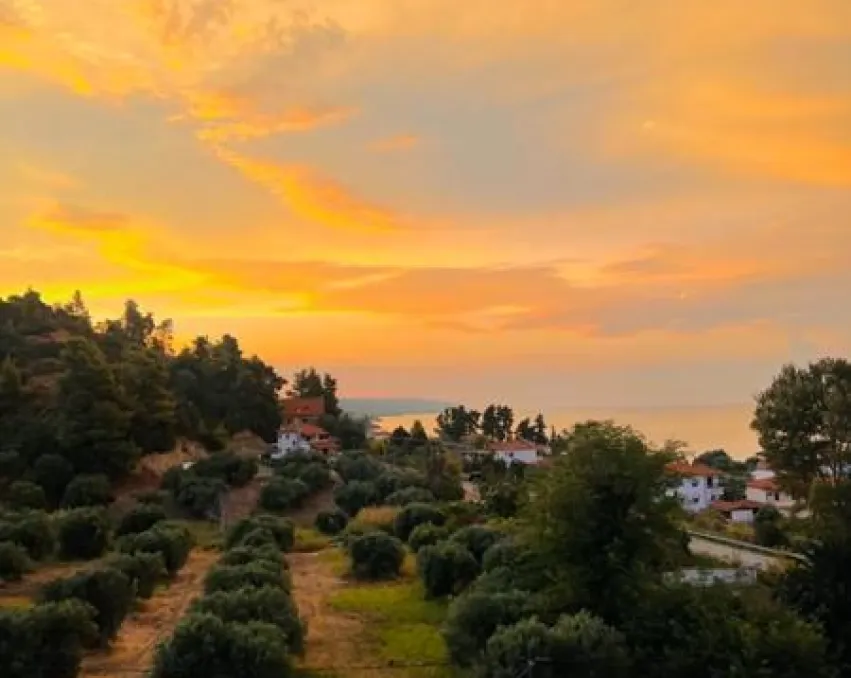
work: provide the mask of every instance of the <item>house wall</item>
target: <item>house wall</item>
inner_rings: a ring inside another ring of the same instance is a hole
[[[748,487],[746,490],[746,499],[764,504],[771,505],[779,509],[790,509],[795,503],[791,496],[783,492],[777,492]]]
[[[306,452],[310,450],[310,446],[303,438],[300,434],[293,432],[284,432],[279,435],[277,443],[278,453],[282,455],[298,451]]]
[[[731,513],[730,519],[732,522],[743,523],[752,523],[754,518],[754,512],[749,509],[744,509],[740,510],[733,510]]]
[[[507,464],[515,463],[532,464],[537,464],[537,452],[534,448],[529,450],[499,451],[494,452],[494,457],[501,460]]]
[[[700,476],[696,477],[684,477],[676,491],[676,493],[686,511],[697,512],[707,509],[712,502],[720,500],[723,493],[723,488],[718,477],[710,478]],[[711,481],[711,485],[707,481]]]

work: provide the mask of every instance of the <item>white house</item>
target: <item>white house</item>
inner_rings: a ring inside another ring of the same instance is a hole
[[[679,486],[670,491],[679,498],[683,506],[687,511],[696,513],[707,509],[712,503],[721,499],[724,491],[721,472],[703,464],[689,464],[685,462],[676,462],[668,465],[668,471],[680,479]]]
[[[751,472],[751,480],[762,480],[775,478],[775,473],[764,459],[760,459],[757,464],[756,468]]]
[[[494,458],[499,459],[509,465],[515,463],[529,464],[533,465],[538,463],[538,446],[534,443],[527,441],[518,439],[507,441],[493,441],[488,443],[487,449],[493,453]]]
[[[309,452],[311,448],[309,442],[298,432],[291,430],[280,430],[277,442],[277,452],[272,454],[273,458],[279,458],[288,454],[298,452]]]
[[[784,514],[790,514],[796,503],[792,496],[781,489],[774,478],[769,478],[753,479],[747,483],[746,490],[746,498],[751,501],[756,502],[763,506],[769,505],[774,507]]]
[[[755,517],[756,513],[763,505],[757,502],[744,499],[736,501],[716,501],[711,504],[711,508],[719,512],[725,518],[732,522],[749,524],[753,522]]]

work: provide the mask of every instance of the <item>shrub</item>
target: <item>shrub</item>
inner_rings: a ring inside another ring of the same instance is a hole
[[[71,463],[63,456],[56,454],[45,454],[37,458],[33,464],[32,475],[35,482],[42,487],[45,492],[47,500],[52,507],[59,504],[68,485],[74,476],[74,469]]]
[[[91,475],[84,474],[76,476],[70,481],[64,491],[61,503],[64,508],[72,508],[104,506],[110,504],[113,500],[109,481],[106,475],[99,474]]]
[[[102,509],[90,508],[79,508],[67,512],[61,516],[58,525],[59,549],[61,557],[69,559],[93,559],[101,556],[106,549],[109,541],[109,523],[105,513]]]
[[[465,588],[475,579],[479,572],[479,567],[473,555],[461,544],[449,542],[444,542],[437,545],[425,546],[419,551],[417,559],[417,568],[423,583],[427,598],[436,598],[457,594]]]
[[[200,599],[193,606],[190,612],[199,614],[210,613],[227,622],[246,623],[252,621],[268,623],[277,627],[285,636],[288,649],[292,652],[302,654],[304,647],[305,627],[298,614],[298,609],[291,595],[280,587],[267,587],[251,588],[229,591],[217,591]]]
[[[450,605],[443,631],[451,659],[456,664],[463,667],[471,666],[477,662],[485,649],[489,638],[500,626],[515,624],[528,615],[527,603],[529,596],[527,592],[513,590],[497,592],[470,590],[458,598]]]
[[[405,553],[402,543],[399,539],[379,532],[374,532],[353,539],[348,546],[352,564],[352,572],[357,578],[375,580],[395,578],[399,574]]]
[[[20,546],[11,542],[0,542],[0,582],[19,581],[29,568],[29,559],[25,550]]]
[[[377,496],[375,487],[373,483],[366,481],[351,481],[340,487],[335,491],[334,496],[335,503],[351,517],[354,517],[360,510],[369,505],[375,503]]]
[[[217,478],[199,477],[190,474],[184,477],[180,482],[179,486],[174,495],[175,502],[181,510],[191,517],[201,519],[212,519],[218,517],[221,497],[227,489],[225,482]]]
[[[318,512],[315,522],[316,529],[324,534],[331,535],[335,535],[340,533],[346,528],[348,521],[348,517],[345,512],[337,508],[330,510]]]
[[[265,529],[271,532],[280,550],[286,552],[290,551],[294,545],[295,535],[294,525],[291,520],[268,514],[258,514],[239,520],[228,532],[225,544],[228,549],[242,544],[245,537],[254,530]]]
[[[427,483],[425,476],[418,472],[411,469],[407,469],[391,468],[383,472],[377,477],[373,481],[376,487],[377,500],[383,503],[387,503],[388,497],[397,492],[416,488],[423,489]]]
[[[623,637],[619,632],[599,619],[584,611],[574,615],[565,615],[551,628],[532,618],[498,629],[488,641],[484,657],[484,669],[481,674],[489,678],[513,678],[533,666],[540,664],[552,675],[606,676],[606,678],[625,678],[629,671],[629,659]]]
[[[756,543],[762,546],[769,547],[780,547],[788,544],[788,538],[782,527],[783,518],[779,511],[773,506],[764,506],[756,513],[753,524],[754,536]]]
[[[290,661],[284,636],[276,626],[259,622],[252,622],[247,624],[227,623],[215,615],[207,614],[194,614],[186,616],[177,626],[170,640],[159,647],[155,657],[151,678],[188,678],[230,676],[238,676],[242,678],[286,678],[291,675]]]
[[[483,522],[483,508],[481,504],[464,501],[452,501],[442,505],[442,510],[447,515],[447,520],[446,524],[450,531],[453,532],[463,527]]]
[[[178,492],[184,481],[194,475],[189,469],[185,469],[180,465],[169,467],[164,473],[160,482],[160,486],[161,490],[166,491],[174,495]]]
[[[376,507],[368,507],[361,510],[351,524],[353,526],[361,526],[384,532],[392,535],[394,532],[394,523],[399,511],[398,507],[382,506]]]
[[[17,451],[11,450],[4,450],[0,452],[0,479],[8,481],[17,479],[25,471],[26,463],[23,457]]]
[[[446,519],[446,515],[439,509],[435,506],[430,504],[409,504],[402,509],[396,517],[394,524],[394,532],[397,537],[403,541],[407,541],[413,529],[420,525],[428,523],[439,526],[443,525]]]
[[[403,489],[395,491],[386,497],[385,503],[392,505],[403,506],[414,503],[418,503],[423,504],[436,502],[436,498],[430,490],[420,487],[408,487]]]
[[[205,577],[204,590],[208,595],[217,591],[233,591],[248,588],[258,588],[268,586],[279,588],[287,592],[291,592],[291,582],[289,574],[269,562],[260,561],[241,565],[225,565],[217,564],[210,569]]]
[[[156,524],[167,519],[166,513],[160,506],[156,505],[143,504],[133,508],[123,515],[115,532],[116,536],[139,533],[148,530]]]
[[[4,668],[3,678],[77,678],[83,654],[83,646],[93,644],[97,638],[97,628],[93,621],[95,611],[91,606],[76,600],[42,604],[28,609],[0,609],[0,666]]]
[[[0,541],[9,541],[23,547],[31,559],[38,561],[50,556],[55,552],[56,540],[48,515],[42,511],[33,511],[6,516],[4,520],[0,520]]]
[[[157,524],[152,528],[141,533],[126,535],[118,541],[118,550],[122,553],[133,555],[139,553],[158,553],[162,555],[165,566],[169,576],[173,578],[183,566],[188,558],[192,544],[191,536],[187,529],[177,524],[166,521]]]
[[[95,609],[94,620],[98,628],[98,639],[101,645],[106,645],[116,636],[121,624],[131,608],[134,592],[130,579],[123,573],[113,568],[104,567],[77,574],[68,578],[56,580],[47,584],[42,590],[40,599],[44,602],[57,602],[70,599],[77,599],[89,604]]]
[[[240,543],[244,546],[255,548],[266,546],[270,546],[274,548],[278,551],[278,547],[274,535],[269,529],[263,528],[257,528],[245,534]]]
[[[152,553],[140,552],[133,555],[125,554],[116,554],[106,560],[105,565],[118,570],[125,574],[135,586],[136,595],[141,598],[146,599],[152,596],[158,583],[166,580],[168,576],[164,559],[161,553]]]
[[[301,506],[304,500],[309,494],[309,487],[300,480],[285,478],[273,478],[262,489],[258,503],[263,510],[271,512],[284,512]]]
[[[487,512],[493,515],[505,518],[510,518],[516,516],[520,507],[521,497],[521,491],[520,486],[517,482],[504,481],[490,488],[486,493],[484,499]]]
[[[408,544],[412,551],[416,553],[422,548],[426,546],[431,546],[448,538],[450,532],[443,526],[437,526],[431,523],[424,523],[416,527],[409,535]]]
[[[309,463],[301,468],[297,475],[297,479],[304,483],[308,488],[310,492],[317,492],[326,488],[332,484],[332,477],[330,472],[325,465],[317,463]]]
[[[487,572],[492,571],[500,567],[516,568],[527,568],[532,558],[532,554],[529,549],[518,544],[514,541],[510,539],[503,539],[498,541],[485,551],[482,561],[482,568],[483,572]]]
[[[482,526],[472,525],[463,528],[454,533],[450,538],[450,540],[466,547],[475,558],[477,563],[481,564],[486,551],[505,536],[498,531]]]
[[[42,509],[46,508],[47,502],[46,495],[42,487],[32,482],[20,480],[11,483],[7,488],[6,497],[6,503],[12,508],[17,510],[36,509]]]
[[[218,564],[232,566],[243,565],[258,562],[275,566],[282,572],[287,569],[287,565],[276,545],[266,545],[255,547],[245,545],[241,546],[237,546],[223,553]]]
[[[459,479],[443,475],[435,478],[429,483],[429,488],[438,500],[448,502],[461,500],[465,497],[463,487]]]
[[[369,481],[377,479],[382,472],[384,468],[380,462],[373,458],[361,452],[348,452],[340,455],[336,461],[336,469],[341,478],[349,485],[354,481]]]
[[[138,493],[135,497],[136,501],[141,505],[157,505],[162,506],[169,500],[170,494],[168,491],[162,490],[149,490]]]
[[[198,476],[218,479],[229,485],[236,487],[244,486],[254,478],[258,470],[258,464],[256,459],[242,457],[231,451],[215,452],[207,457],[199,460],[192,466],[191,471]]]

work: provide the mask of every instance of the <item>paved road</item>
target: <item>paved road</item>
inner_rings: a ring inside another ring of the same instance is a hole
[[[780,558],[746,549],[713,541],[692,535],[690,539],[690,547],[693,553],[709,556],[732,563],[738,563],[746,567],[754,567],[765,569],[778,565],[783,566],[788,565],[790,561],[784,558]]]

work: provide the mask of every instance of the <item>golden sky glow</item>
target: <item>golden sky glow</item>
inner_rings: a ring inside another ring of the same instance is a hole
[[[338,373],[349,394],[420,395],[474,401],[503,398],[522,406],[702,404],[747,401],[782,361],[851,351],[851,5],[848,0],[597,0],[47,0],[0,0],[0,295],[35,287],[56,301],[81,288],[95,314],[117,313],[126,296],[176,320],[179,336],[230,331],[283,371],[310,362]]]

